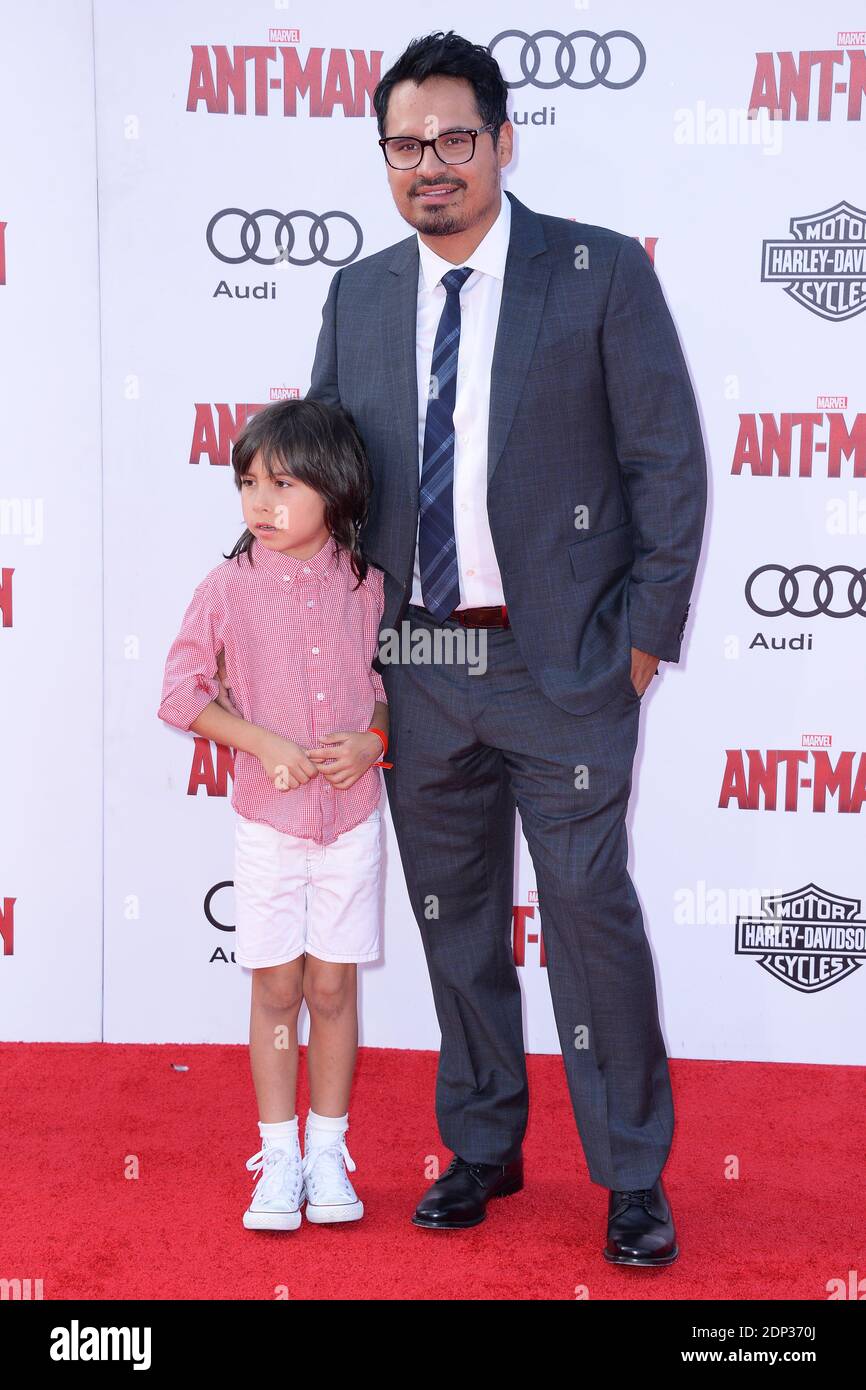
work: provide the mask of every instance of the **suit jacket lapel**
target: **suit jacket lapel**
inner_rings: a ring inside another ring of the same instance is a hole
[[[405,475],[409,497],[414,507],[418,505],[419,488],[418,393],[416,358],[417,299],[420,263],[416,237],[414,235],[396,246],[388,268],[391,272],[385,287],[382,322],[383,328],[382,339],[388,371],[390,398],[393,405],[396,445]]]
[[[509,192],[505,192],[512,204],[510,237],[503,284],[501,304],[492,362],[488,440],[488,483],[499,462],[511,426],[540,327],[550,272],[541,219]]]

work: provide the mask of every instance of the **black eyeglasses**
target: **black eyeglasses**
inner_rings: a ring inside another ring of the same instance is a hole
[[[454,165],[468,162],[473,158],[478,135],[494,129],[493,123],[488,123],[480,128],[452,130],[432,139],[423,140],[410,137],[395,136],[380,138],[378,142],[382,148],[387,163],[394,169],[407,170],[420,166],[425,146],[432,146],[438,158],[445,164]]]

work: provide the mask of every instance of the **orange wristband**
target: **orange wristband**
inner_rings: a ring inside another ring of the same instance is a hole
[[[375,733],[382,741],[383,745],[383,759],[388,750],[388,736],[381,730],[372,726],[367,732]],[[373,766],[380,766],[388,768],[392,768],[393,764],[389,762],[385,762],[381,759],[371,765]]]

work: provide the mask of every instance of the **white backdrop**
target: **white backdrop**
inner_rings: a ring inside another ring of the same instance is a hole
[[[405,26],[393,6],[188,0],[139,6],[122,0],[3,7],[3,222],[6,281],[1,287],[4,416],[2,570],[15,590],[12,622],[0,604],[4,757],[0,921],[15,947],[0,958],[3,1037],[238,1042],[247,1039],[249,974],[232,963],[232,790],[226,751],[165,727],[156,717],[164,659],[192,590],[241,533],[229,445],[246,412],[285,392],[304,394],[333,263],[369,254],[409,234],[391,202],[370,99],[376,80],[414,35],[450,26],[493,48],[508,81],[521,82],[521,30],[610,35],[608,43],[577,35],[561,49],[550,35],[525,48],[527,73],[508,103],[518,141],[504,183],[531,209],[610,226],[640,238],[652,255],[684,344],[702,413],[711,471],[707,535],[680,665],[664,665],[645,698],[630,818],[632,867],[656,961],[663,1026],[670,1056],[862,1063],[866,913],[864,704],[866,516],[864,121],[865,34],[843,34],[851,7],[737,0],[712,14],[677,0],[653,8],[639,3],[415,5]],[[439,1029],[389,820],[382,962],[361,970],[363,1044],[436,1048]],[[529,855],[521,838],[513,902],[529,1050],[557,1052]],[[295,212],[293,262],[274,266],[274,217],[260,216],[262,265],[242,257],[241,218],[224,210]],[[332,214],[326,264],[312,252],[302,211]],[[35,497],[44,498],[45,533],[34,543],[20,519]],[[777,108],[778,118],[746,120],[748,106]],[[39,81],[22,55],[39,49]]]

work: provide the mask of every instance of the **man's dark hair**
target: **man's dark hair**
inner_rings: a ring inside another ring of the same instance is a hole
[[[508,89],[496,60],[485,46],[472,43],[450,29],[447,34],[439,31],[411,41],[403,53],[380,80],[373,94],[373,105],[376,113],[379,136],[384,137],[388,102],[391,91],[398,82],[410,80],[418,84],[435,74],[466,79],[472,85],[482,125],[493,124],[492,141],[497,144],[500,127],[507,118],[507,101]]]

